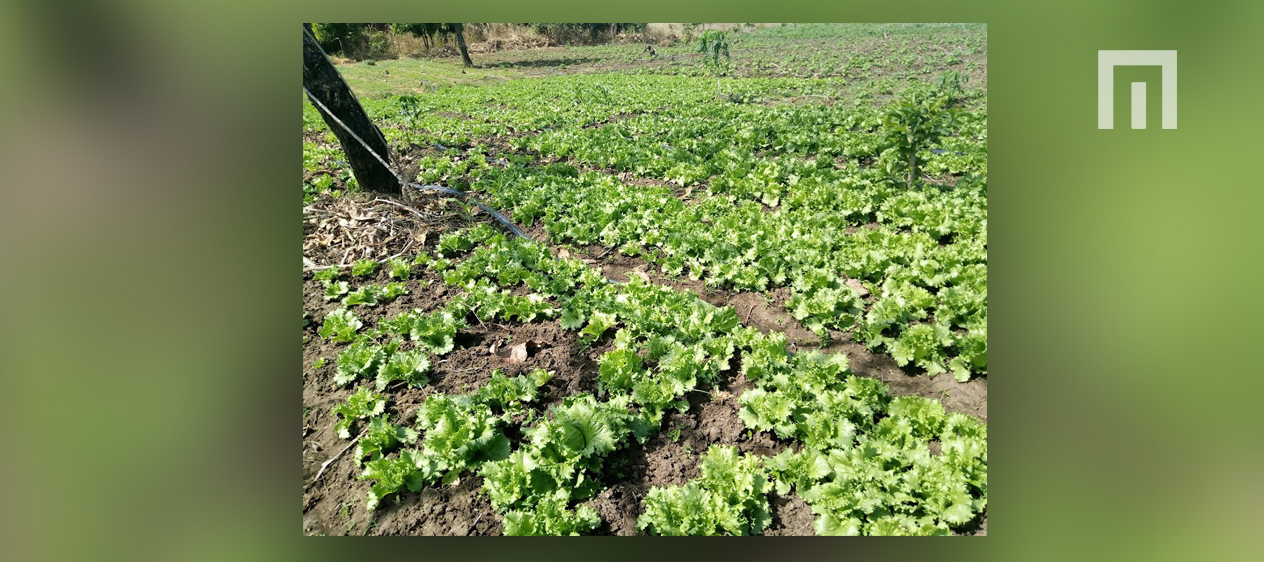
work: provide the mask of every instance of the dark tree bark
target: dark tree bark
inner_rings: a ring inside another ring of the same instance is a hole
[[[325,106],[375,152],[388,162],[390,157],[389,147],[382,133],[372,122],[354,94],[347,85],[316,41],[309,27],[305,24],[303,48],[303,84],[312,98]],[[397,177],[318,105],[314,103],[326,123],[338,139],[361,188],[366,190],[389,193],[399,193],[402,188]]]
[[[463,36],[463,24],[459,23],[451,24],[465,67],[472,67],[473,64],[468,52],[465,40]]]

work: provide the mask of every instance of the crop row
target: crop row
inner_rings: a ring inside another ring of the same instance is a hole
[[[476,148],[456,158],[445,155],[422,158],[421,181],[462,185],[483,192],[525,226],[539,221],[555,243],[600,244],[649,261],[669,275],[687,275],[716,286],[748,290],[790,287],[789,311],[807,327],[825,337],[830,329],[851,330],[871,347],[883,347],[902,364],[915,364],[933,375],[951,369],[961,381],[986,368],[986,141],[972,144],[966,139],[986,137],[986,117],[980,112],[966,112],[955,122],[961,134],[944,142],[948,155],[924,151],[932,169],[965,174],[952,185],[911,190],[892,180],[882,163],[892,157],[884,148],[881,111],[865,107],[846,109],[817,106],[747,112],[743,107],[709,104],[662,115],[634,117],[591,128],[549,129],[512,140],[520,151],[489,155]],[[633,185],[606,173],[586,172],[565,164],[537,165],[534,155],[557,157],[684,185],[706,180],[706,186],[685,203],[671,184]],[[876,298],[868,303],[846,280],[860,280]],[[875,159],[875,165],[857,166],[861,159]]]
[[[831,329],[849,330],[874,348],[885,348],[902,364],[914,364],[934,374],[951,369],[960,380],[986,371],[986,114],[979,110],[957,112],[957,135],[945,138],[939,153],[922,150],[929,171],[963,174],[954,184],[909,190],[891,178],[892,151],[886,150],[881,109],[862,104],[852,108],[826,105],[776,106],[707,103],[697,92],[663,87],[680,78],[646,77],[625,81],[570,76],[574,89],[558,88],[557,79],[496,88],[495,94],[474,88],[423,102],[408,97],[394,102],[393,111],[415,141],[432,143],[441,136],[513,134],[506,153],[477,148],[421,158],[421,180],[479,189],[524,225],[539,221],[554,242],[603,245],[648,260],[669,275],[687,275],[716,286],[748,290],[790,287],[789,311],[807,327],[825,337]],[[605,173],[581,173],[573,165],[537,165],[537,157],[564,158],[585,167],[602,167],[661,182],[634,186]],[[435,117],[436,106],[460,109],[491,102],[492,95],[501,105],[479,113],[480,119]],[[859,279],[876,298],[866,301],[846,281]],[[740,81],[753,88],[774,87],[777,80]],[[680,199],[682,186],[689,186],[693,202]],[[451,120],[475,129],[447,128]]]
[[[973,67],[984,64],[986,35],[984,26],[969,24],[793,24],[728,33],[732,62],[724,73],[738,77],[771,76],[804,78],[843,77],[855,81],[885,75],[921,77],[947,67],[962,66]],[[571,60],[574,65],[608,69],[615,66],[620,73],[635,75],[641,74],[695,76],[705,75],[710,71],[697,63],[701,57],[694,42],[683,42],[677,45],[657,46],[657,57],[650,57],[640,45],[616,44],[496,53],[479,57],[480,65],[495,68],[532,68],[537,61]],[[534,71],[551,73],[566,72],[565,67]]]
[[[372,482],[368,505],[371,510],[387,497],[477,474],[483,478],[483,491],[503,517],[505,534],[578,534],[592,531],[601,521],[585,502],[599,492],[607,456],[660,430],[665,411],[690,407],[684,397],[740,370],[756,387],[740,396],[742,421],[753,431],[769,431],[803,445],[773,457],[744,456],[727,447],[714,447],[703,456],[699,478],[683,486],[656,488],[646,497],[638,527],[653,534],[758,534],[768,523],[768,493],[797,493],[814,509],[818,534],[945,534],[973,520],[986,506],[986,425],[962,414],[946,414],[938,401],[915,397],[891,398],[882,382],[851,374],[844,355],[789,354],[783,334],[765,334],[741,325],[733,309],[714,307],[691,295],[635,279],[626,284],[612,284],[578,260],[554,257],[539,243],[505,238],[486,225],[444,236],[435,254],[421,253],[411,264],[435,271],[460,294],[439,310],[405,312],[367,328],[348,308],[328,313],[319,334],[346,345],[338,354],[336,385],[364,384],[333,411],[340,416],[339,435],[346,439],[363,423],[354,458],[363,464],[363,478]],[[537,405],[537,390],[550,376],[538,370],[514,378],[495,372],[486,384],[464,395],[430,394],[414,420],[392,419],[383,390],[394,384],[427,385],[431,357],[452,352],[456,335],[468,322],[495,319],[520,323],[553,319],[588,342],[612,342],[599,361],[598,393],[569,396],[544,411]],[[336,273],[325,273],[326,286],[343,282]],[[392,276],[408,277],[399,263],[392,265]]]

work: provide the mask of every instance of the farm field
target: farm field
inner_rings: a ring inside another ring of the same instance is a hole
[[[303,534],[311,535],[730,534],[798,535],[987,534],[987,157],[986,26],[979,25],[816,25],[770,26],[726,35],[729,58],[705,61],[695,42],[659,47],[652,59],[638,42],[475,53],[475,69],[449,57],[347,63],[337,66],[387,140],[396,166],[408,181],[469,193],[486,208],[440,191],[407,190],[396,196],[360,192],[336,140],[314,106],[304,102]]]

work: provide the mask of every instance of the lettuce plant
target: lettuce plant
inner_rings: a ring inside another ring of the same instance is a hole
[[[651,489],[644,500],[645,508],[638,520],[638,528],[655,535],[757,535],[772,521],[766,495],[771,488],[759,457],[743,457],[732,447],[714,444],[701,459],[699,478],[683,486],[657,487]]]
[[[361,387],[355,392],[348,396],[344,402],[336,405],[331,409],[331,413],[337,415],[340,419],[335,425],[335,429],[338,436],[344,439],[350,439],[350,426],[356,419],[362,419],[382,414],[385,408],[385,399],[378,394],[365,387]]]
[[[355,337],[356,333],[364,324],[349,310],[342,308],[330,312],[326,316],[322,325],[318,330],[318,334],[323,338],[336,342],[351,342]]]
[[[415,309],[413,311],[402,313],[391,319],[383,320],[380,325],[388,333],[406,336],[412,341],[417,343],[434,355],[442,355],[451,351],[455,345],[455,335],[465,324],[448,310],[440,310],[427,314]]]

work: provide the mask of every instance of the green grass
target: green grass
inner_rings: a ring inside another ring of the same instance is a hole
[[[926,79],[948,67],[974,74],[974,83],[986,87],[986,26],[974,24],[810,24],[763,28],[730,36],[734,64],[729,73],[736,77],[840,78],[850,82],[864,82],[889,78],[897,82]],[[579,73],[658,74],[696,76],[710,75],[710,71],[701,67],[694,42],[658,47],[659,58],[651,60],[643,53],[644,45],[635,42],[582,46],[567,46],[471,54],[476,67],[464,68],[459,57],[411,58],[339,64],[338,70],[361,98],[378,99],[407,94],[416,95],[455,85],[481,86],[523,78]]]
[[[337,65],[339,71],[358,96],[371,99],[377,99],[406,94],[421,94],[443,87],[458,85],[487,85],[522,77],[521,73],[508,69],[463,68],[457,58],[455,62],[444,59],[421,60],[404,58],[396,60],[381,60],[370,66],[367,61]]]

